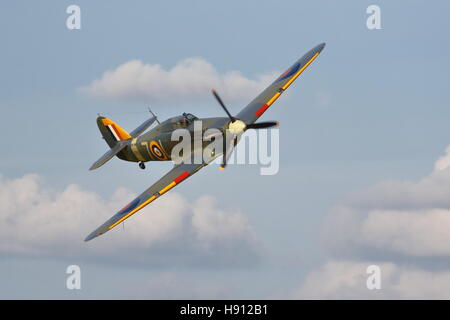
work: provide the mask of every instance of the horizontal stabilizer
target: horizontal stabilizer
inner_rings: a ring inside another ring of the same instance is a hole
[[[101,157],[91,166],[89,170],[93,170],[98,168],[114,157],[116,155],[123,149],[128,145],[127,141],[119,141],[115,146],[108,151]]]
[[[157,119],[154,115],[153,117],[147,120],[131,132],[130,134],[132,137],[136,137],[140,135],[156,121]]]

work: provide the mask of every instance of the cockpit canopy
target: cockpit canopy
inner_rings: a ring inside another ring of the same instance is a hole
[[[191,122],[198,119],[199,118],[194,115],[190,113],[183,113],[183,115],[187,120]]]
[[[170,131],[181,128],[185,128],[189,126],[192,122],[198,119],[199,118],[190,113],[184,113],[180,116],[173,117],[169,119],[161,124],[161,130],[164,131]]]
[[[176,117],[172,119],[175,120],[171,122],[176,125],[175,126],[176,128],[181,127],[183,128],[189,126],[194,120],[198,119],[197,117],[189,113],[183,113],[182,116]]]

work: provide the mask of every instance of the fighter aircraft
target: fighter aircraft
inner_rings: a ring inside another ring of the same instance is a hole
[[[189,113],[184,113],[180,116],[175,116],[161,123],[153,113],[151,118],[147,120],[134,130],[129,133],[108,118],[101,116],[97,117],[97,124],[102,135],[110,149],[91,166],[90,170],[98,168],[114,157],[127,161],[138,162],[141,169],[145,169],[145,162],[152,161],[171,161],[172,148],[179,142],[171,140],[172,133],[177,129],[185,129],[192,132],[196,121],[201,121],[203,129],[213,128],[223,133],[227,132],[231,133],[231,139],[222,139],[224,147],[220,153],[212,154],[211,161],[202,161],[198,164],[193,161],[182,161],[174,166],[169,172],[86,237],[85,242],[95,238],[112,229],[119,224],[210,163],[222,154],[221,170],[225,168],[231,154],[243,133],[249,129],[269,128],[279,124],[273,121],[263,122],[256,122],[264,113],[311,63],[315,60],[325,46],[324,42],[310,50],[297,61],[235,116],[230,113],[215,90],[211,91],[225,112],[227,117],[204,118],[200,119]],[[144,133],[155,122],[159,123],[153,129]],[[204,140],[200,146],[205,147]]]

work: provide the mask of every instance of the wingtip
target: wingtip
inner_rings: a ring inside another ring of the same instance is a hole
[[[100,233],[96,230],[92,232],[83,240],[86,242],[87,242],[97,237],[103,233]]]
[[[322,43],[317,46],[317,50],[319,53],[323,50],[326,45],[326,43],[324,42]]]
[[[87,242],[93,239],[95,236],[94,236],[90,234],[90,235],[87,236],[84,240],[84,242]]]

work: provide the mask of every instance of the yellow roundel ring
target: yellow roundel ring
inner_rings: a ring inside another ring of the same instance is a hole
[[[151,141],[149,144],[149,148],[150,152],[155,159],[163,161],[165,160],[169,160],[169,158],[165,152],[159,144],[155,141]]]

